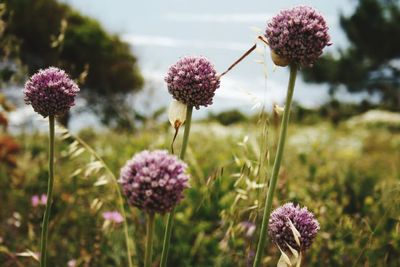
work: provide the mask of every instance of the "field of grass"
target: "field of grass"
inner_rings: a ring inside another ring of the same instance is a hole
[[[322,122],[312,125],[291,124],[275,200],[274,208],[286,202],[295,202],[306,206],[315,214],[321,225],[321,230],[315,242],[304,258],[303,266],[400,266],[400,132],[383,127],[348,126],[344,124],[335,127],[328,123]],[[252,224],[259,223],[276,144],[275,126],[249,122],[223,126],[215,122],[194,122],[187,157],[191,175],[191,186],[177,211],[168,266],[248,266],[254,255],[259,229]],[[103,212],[118,210],[118,200],[113,179],[94,155],[71,137],[63,138],[59,134],[56,143],[56,168],[54,202],[50,225],[49,266],[121,266],[126,266],[126,253],[122,224],[110,222],[103,217]],[[0,166],[0,266],[38,266],[33,256],[39,249],[40,226],[44,205],[32,206],[32,196],[45,193],[47,182],[47,136],[38,133],[15,136],[19,149],[15,156],[15,164],[2,162]],[[144,149],[169,149],[173,133],[166,125],[132,133],[83,131],[77,135],[92,147],[118,178],[120,169],[133,154]],[[135,264],[141,264],[145,230],[144,215],[138,209],[126,207]],[[165,218],[159,216],[156,221],[155,262],[160,257]],[[280,251],[272,244],[268,244],[264,266],[276,266]],[[175,145],[175,151],[179,151],[179,136]]]

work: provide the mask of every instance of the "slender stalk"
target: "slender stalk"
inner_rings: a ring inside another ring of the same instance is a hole
[[[105,169],[108,174],[112,177],[113,183],[114,186],[117,192],[118,198],[118,205],[124,219],[123,223],[124,231],[124,235],[126,246],[128,261],[128,267],[133,267],[132,258],[131,248],[129,240],[130,240],[129,235],[128,229],[127,218],[124,205],[124,199],[121,192],[118,182],[117,178],[105,162],[92,147],[83,140],[77,136],[70,134],[70,136],[82,145],[86,150],[90,152],[90,154],[94,156],[97,160],[101,162]]]
[[[245,58],[254,50],[255,50],[257,45],[255,43],[250,49],[246,51],[243,55],[232,64],[228,67],[228,69],[224,71],[224,72],[219,75],[219,77],[221,77],[225,75],[226,74],[238,64]]]
[[[147,237],[146,238],[145,257],[144,267],[151,267],[152,263],[152,255],[153,245],[154,225],[155,217],[154,213],[148,213],[147,220],[146,233]]]
[[[175,213],[175,209],[174,207],[168,215],[167,222],[167,223],[164,236],[162,254],[161,256],[160,267],[166,267],[169,249],[172,230],[174,217]],[[186,120],[185,125],[182,145],[180,153],[179,158],[183,160],[185,156],[188,143],[191,125],[193,106],[188,106],[186,114]]]
[[[265,36],[259,35],[261,36],[256,37],[263,42],[268,46],[269,46],[269,43]]]
[[[352,266],[354,267],[358,266],[358,263],[364,253],[371,242],[373,237],[376,233],[386,217],[387,217],[389,211],[386,209],[383,215],[381,216],[374,229],[370,234],[368,240],[364,246],[361,250],[358,256]]]
[[[226,74],[230,71],[244,59],[248,56],[256,49],[257,45],[258,44],[254,44],[251,48],[247,50],[244,54],[228,67],[224,72],[219,75],[220,78]],[[262,41],[267,45],[269,45],[268,40],[263,36],[261,35],[256,38]]]
[[[272,175],[270,181],[266,198],[261,228],[259,240],[257,250],[253,267],[258,267],[260,266],[267,238],[267,232],[274,194],[275,188],[277,183],[279,171],[283,155],[284,149],[287,133],[287,129],[289,120],[291,104],[294,90],[297,73],[297,65],[293,64],[290,67],[290,75],[286,99],[285,107],[280,130],[277,152],[274,163],[272,171]]]
[[[42,225],[41,239],[40,254],[40,267],[47,267],[47,251],[48,231],[48,227],[51,209],[52,203],[53,188],[54,178],[54,140],[55,124],[55,120],[54,116],[49,116],[49,175],[47,191],[47,200]]]

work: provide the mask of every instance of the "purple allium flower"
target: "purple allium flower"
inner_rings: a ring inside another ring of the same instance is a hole
[[[44,70],[40,70],[35,74],[26,82],[24,90],[25,99],[25,103],[32,106],[35,111],[44,117],[66,114],[74,104],[75,97],[79,89],[75,82],[62,70],[54,67],[50,67]]]
[[[186,173],[187,165],[175,156],[170,154],[166,151],[158,150],[150,152],[146,150],[137,154],[130,160],[126,164],[121,170],[120,181],[124,192],[128,199],[128,203],[141,209],[147,212],[167,213],[183,198],[183,190],[188,187],[188,176]]]
[[[212,104],[216,89],[218,89],[220,85],[219,78],[213,65],[207,58],[190,56],[191,57],[185,57],[180,60],[169,68],[168,72],[165,78],[168,88],[169,93],[177,100],[187,105],[196,107],[197,110],[201,106],[207,106]]]
[[[108,212],[104,212],[102,215],[104,219],[115,223],[118,224],[122,223],[124,220],[123,216],[117,211],[106,211]]]
[[[319,224],[312,213],[308,211],[306,207],[300,208],[300,206],[296,206],[292,203],[288,203],[273,211],[270,217],[268,233],[272,241],[278,245],[282,250],[290,252],[290,250],[287,244],[299,251],[305,251],[310,247],[320,228]],[[295,240],[291,224],[294,226],[300,235],[299,242],[300,240],[300,247]]]
[[[282,11],[268,23],[265,35],[273,52],[282,58],[305,67],[312,66],[322,53],[325,47],[331,45],[330,38],[326,22],[322,15],[313,8],[305,6],[299,6],[294,8]]]

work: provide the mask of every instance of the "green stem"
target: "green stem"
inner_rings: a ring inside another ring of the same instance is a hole
[[[90,154],[94,156],[97,160],[101,162],[108,174],[112,177],[113,183],[118,195],[118,205],[124,219],[123,223],[124,231],[124,235],[126,246],[128,261],[128,265],[129,267],[133,267],[131,249],[128,229],[127,218],[124,205],[124,199],[121,192],[117,177],[114,174],[105,162],[102,157],[100,157],[94,149],[88,144],[83,140],[77,136],[71,135],[70,133],[70,136],[82,145],[86,150],[90,152]]]
[[[54,144],[55,120],[54,116],[49,116],[49,175],[47,191],[47,200],[42,225],[41,239],[40,254],[40,267],[46,267],[47,263],[46,257],[47,255],[48,228],[52,202],[53,189],[54,177]]]
[[[261,228],[259,240],[257,250],[253,267],[259,267],[262,259],[265,245],[267,237],[267,232],[274,194],[275,188],[277,183],[279,171],[283,155],[286,138],[287,134],[287,130],[289,119],[291,105],[295,84],[297,73],[297,65],[293,64],[290,67],[290,75],[287,93],[285,106],[281,126],[276,156],[272,171],[272,175],[270,181],[266,198]]]
[[[191,126],[191,124],[193,108],[192,106],[188,106],[187,109],[186,116],[186,120],[185,125],[183,138],[182,145],[179,157],[182,161],[183,160],[185,156],[188,143]]]
[[[146,239],[145,258],[144,267],[151,267],[152,263],[152,257],[153,243],[154,225],[155,217],[154,213],[148,213],[147,222],[146,233],[147,237]]]
[[[162,254],[161,256],[160,267],[166,267],[170,243],[173,224],[174,217],[175,213],[175,209],[174,207],[168,215],[167,222],[167,223],[164,236]],[[179,157],[183,160],[185,156],[188,143],[191,125],[193,106],[188,106],[187,108],[185,125],[182,145]]]

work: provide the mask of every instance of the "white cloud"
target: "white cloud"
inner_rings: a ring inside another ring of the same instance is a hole
[[[185,22],[208,23],[260,23],[265,24],[276,14],[270,13],[199,13],[168,13],[163,16],[167,20],[179,22]],[[338,20],[337,16],[329,15],[323,14],[329,25],[338,25]]]
[[[186,47],[202,49],[204,48],[219,49],[238,51],[243,51],[249,48],[250,43],[240,42],[232,42],[212,41],[190,40],[186,40],[169,37],[163,36],[137,35],[126,34],[122,36],[123,40],[133,45],[138,46],[153,46],[166,47],[177,48]]]
[[[257,23],[261,22],[265,23],[272,17],[272,13],[233,13],[217,14],[205,13],[201,14],[195,13],[169,13],[165,15],[165,19],[173,21],[184,22],[190,22],[223,23]]]

